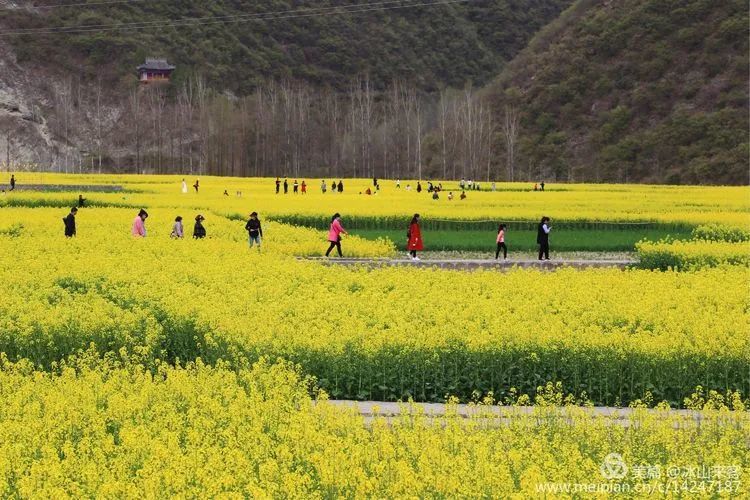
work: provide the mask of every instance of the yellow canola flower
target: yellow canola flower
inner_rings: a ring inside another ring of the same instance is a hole
[[[265,355],[296,361],[335,397],[385,399],[414,398],[430,401],[454,394],[466,401],[475,393],[509,397],[511,387],[530,395],[547,382],[563,381],[565,393],[582,394],[599,404],[629,403],[650,394],[678,406],[700,385],[710,390],[750,392],[746,369],[750,365],[748,296],[746,290],[750,269],[732,266],[687,273],[605,269],[544,271],[533,270],[461,272],[408,268],[335,267],[293,258],[302,248],[324,252],[326,235],[315,231],[316,240],[307,244],[271,235],[297,229],[269,223],[267,244],[260,253],[247,247],[242,223],[214,216],[204,222],[210,234],[205,240],[174,241],[168,237],[169,219],[159,215],[147,218],[149,236],[138,240],[129,235],[130,211],[111,208],[80,211],[80,235],[71,239],[62,238],[58,209],[6,209],[8,215],[27,221],[19,236],[0,236],[0,350],[13,359],[27,358],[45,367],[93,344],[100,353],[125,351],[134,361],[222,359],[237,363]],[[363,252],[382,248],[363,241]],[[345,252],[357,250],[352,240],[345,241]]]
[[[631,469],[649,466],[664,471],[661,480],[650,480],[632,472],[617,482],[636,498],[651,497],[636,487],[668,482],[667,470],[721,467],[721,476],[706,482],[706,497],[716,496],[720,480],[723,492],[739,498],[750,494],[748,482],[750,423],[746,412],[704,411],[700,423],[691,417],[635,411],[626,427],[573,408],[557,410],[540,408],[531,413],[508,411],[502,420],[480,410],[472,418],[406,416],[366,423],[359,415],[311,400],[305,381],[289,365],[260,362],[246,369],[232,370],[195,363],[183,368],[159,366],[154,374],[134,365],[120,366],[84,357],[52,374],[31,371],[27,365],[3,362],[0,371],[0,494],[5,498],[93,497],[142,498],[185,497],[321,498],[366,496],[384,498],[464,497],[520,498],[537,497],[551,485],[608,482],[600,470],[608,454],[617,452]]]
[[[636,244],[636,249],[638,253],[641,267],[656,269],[671,269],[691,270],[726,265],[750,266],[750,241],[736,242],[697,240],[690,241],[668,241],[652,242],[644,241]]]
[[[416,180],[401,179],[401,188],[396,188],[395,180],[380,180],[381,190],[375,195],[360,194],[372,187],[372,179],[344,179],[344,193],[330,192],[331,179],[325,179],[329,189],[324,195],[320,189],[320,179],[308,179],[308,193],[294,195],[290,186],[290,194],[275,194],[274,179],[189,176],[73,175],[42,173],[26,173],[18,176],[19,184],[122,186],[123,192],[85,192],[88,204],[117,207],[214,211],[218,214],[246,216],[250,211],[258,211],[262,217],[301,217],[322,225],[337,211],[345,217],[398,218],[406,226],[412,214],[420,213],[424,219],[519,221],[538,221],[542,215],[551,216],[554,221],[623,222],[650,222],[692,226],[715,223],[750,228],[750,187],[627,185],[605,184],[548,184],[545,192],[534,192],[530,183],[497,183],[495,192],[489,191],[490,185],[482,181],[483,192],[469,191],[466,200],[458,200],[459,187],[456,181],[432,181],[443,184],[444,194],[435,202],[426,191],[426,182],[422,182],[425,191],[416,194]],[[78,191],[36,192],[18,190],[0,197],[0,206],[68,206],[76,202]],[[181,182],[184,177],[189,188],[188,194],[181,193]],[[191,186],[197,177],[201,180],[198,194]],[[447,201],[447,191],[453,191],[456,199]],[[413,190],[405,190],[408,183]]]

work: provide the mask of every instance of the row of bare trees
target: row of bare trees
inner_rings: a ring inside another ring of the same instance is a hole
[[[420,178],[427,177],[489,179],[513,179],[518,126],[518,111],[508,104],[500,114],[470,88],[428,94],[399,81],[384,89],[375,89],[367,77],[353,79],[345,93],[292,81],[270,82],[257,88],[251,96],[239,97],[212,91],[201,78],[190,79],[178,86],[142,86],[131,90],[127,96],[103,103],[101,84],[85,87],[70,80],[58,90],[52,132],[61,143],[72,146],[64,151],[86,150],[93,168],[120,171],[256,176]],[[64,154],[52,160],[58,170],[75,170],[76,162]]]

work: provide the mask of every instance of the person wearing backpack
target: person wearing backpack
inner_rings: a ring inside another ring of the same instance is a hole
[[[408,241],[407,242],[407,249],[412,260],[417,261],[421,260],[417,255],[417,251],[422,251],[424,247],[419,224],[419,214],[414,214],[409,226],[407,234]]]
[[[250,214],[250,218],[247,222],[245,228],[249,235],[249,247],[252,248],[254,244],[257,244],[259,252],[261,247],[262,229],[260,220],[258,218],[258,212],[253,212]]]

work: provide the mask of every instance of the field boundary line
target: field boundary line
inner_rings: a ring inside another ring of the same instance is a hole
[[[442,403],[391,402],[342,400],[314,401],[314,404],[328,404],[340,410],[355,410],[369,424],[378,419],[385,419],[389,424],[394,419],[410,416],[422,416],[430,420],[441,419],[447,414],[465,420],[473,420],[493,425],[509,424],[517,418],[533,417],[542,420],[552,418],[560,418],[571,423],[578,417],[577,413],[594,418],[604,418],[609,424],[629,427],[638,421],[632,418],[640,413],[663,419],[675,418],[675,428],[680,428],[684,424],[694,423],[700,425],[704,420],[708,420],[704,412],[685,409],[666,409],[594,406],[590,407],[578,406],[566,406],[548,407],[462,404],[450,405]],[[750,414],[741,414],[737,412],[728,412],[721,423],[734,426],[738,419],[745,418],[750,424]]]

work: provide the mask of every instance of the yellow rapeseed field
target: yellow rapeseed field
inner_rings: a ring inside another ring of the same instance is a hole
[[[273,195],[273,180],[202,179],[199,193],[182,194],[177,177],[58,176],[29,173],[29,182],[125,185],[125,192],[85,193],[89,206],[78,211],[78,236],[64,239],[62,220],[79,192],[13,192],[0,197],[0,496],[7,497],[376,497],[578,497],[571,493],[538,490],[560,484],[607,483],[600,466],[615,452],[634,470],[724,466],[721,484],[696,496],[747,496],[750,433],[746,408],[750,385],[750,268],[730,261],[686,272],[638,269],[530,270],[460,272],[435,269],[340,267],[297,258],[324,253],[326,233],[267,220],[275,215],[294,214],[330,219],[333,211],[348,217],[406,217],[415,211],[453,218],[505,217],[536,221],[540,211],[571,220],[655,221],[678,224],[723,224],[744,230],[748,213],[747,188],[560,186],[560,191],[470,193],[465,205],[434,204],[386,181],[377,197],[355,194],[368,180],[345,180],[345,194],[320,194],[316,180],[306,195]],[[623,427],[572,408],[562,417],[541,407],[536,414],[503,420],[417,417],[369,422],[324,402],[326,398],[443,401],[453,395],[463,402],[486,398],[514,404],[533,400],[549,381],[576,400],[606,405],[655,404],[706,409],[703,420],[639,412]],[[345,255],[387,257],[395,253],[391,241],[366,241],[353,235],[343,240]],[[249,249],[243,219],[256,209],[264,223],[263,250]],[[650,496],[634,488],[664,485],[665,478],[644,478],[633,472],[622,480],[634,497]],[[148,209],[147,238],[132,238],[129,227],[139,208]],[[201,212],[209,237],[191,240],[193,218]],[[176,215],[185,217],[185,240],[168,236]],[[689,495],[675,490],[657,496]]]
[[[236,498],[407,498],[443,497],[456,498],[576,498],[581,495],[554,489],[588,484],[620,489],[630,498],[747,496],[750,492],[744,471],[750,464],[748,412],[707,409],[700,423],[690,417],[636,411],[628,426],[614,425],[574,407],[561,412],[545,407],[504,420],[480,411],[470,420],[449,415],[436,421],[425,416],[378,419],[366,424],[361,417],[321,402],[313,405],[303,380],[287,366],[264,363],[236,371],[197,363],[181,369],[161,364],[153,374],[137,366],[90,361],[86,357],[50,373],[36,372],[27,364],[2,363],[0,383],[0,494],[5,498],[163,498],[167,497]],[[617,453],[631,472],[615,481],[601,468],[611,453]],[[712,470],[710,481],[696,476]]]
[[[309,185],[307,195],[292,194],[291,177],[288,195],[274,193],[274,179],[255,179],[193,176],[185,178],[189,193],[181,194],[181,176],[114,176],[25,173],[17,175],[19,185],[40,183],[58,185],[102,184],[123,186],[126,192],[90,193],[86,196],[92,204],[132,207],[175,207],[211,210],[221,214],[245,214],[253,209],[264,215],[312,216],[326,218],[339,211],[343,216],[383,218],[398,217],[407,219],[412,213],[419,213],[428,218],[479,220],[484,219],[538,221],[542,215],[549,215],[558,221],[645,222],[694,225],[712,222],[750,228],[750,187],[645,186],[621,185],[547,185],[545,192],[534,192],[532,184],[496,184],[497,191],[468,191],[466,200],[458,200],[459,188],[455,181],[442,182],[444,190],[439,201],[432,200],[426,190],[417,195],[415,180],[401,180],[401,188],[396,189],[395,180],[380,180],[381,190],[377,195],[358,194],[372,187],[372,179],[344,179],[344,192],[333,194],[330,189],[331,179],[326,179],[329,191],[322,195],[320,188],[321,179],[306,179]],[[42,193],[18,191],[0,196],[0,204],[54,204],[62,206],[76,200],[77,192]],[[191,186],[197,178],[201,182],[198,194]],[[448,191],[454,192],[455,200],[447,201]],[[489,189],[489,184],[482,183],[483,190]],[[411,184],[412,191],[406,191],[406,184]]]
[[[6,208],[7,219],[26,221],[17,236],[0,237],[3,265],[0,276],[5,291],[0,298],[0,350],[14,360],[23,356],[45,366],[93,343],[103,352],[124,348],[143,361],[204,358],[209,361],[255,359],[262,355],[281,356],[299,363],[336,397],[439,399],[451,394],[464,398],[493,391],[499,396],[512,387],[527,393],[547,381],[563,380],[569,392],[585,392],[595,403],[626,403],[650,392],[676,406],[698,385],[719,390],[733,389],[750,394],[747,284],[750,269],[732,267],[685,273],[606,269],[582,271],[447,272],[427,269],[330,267],[295,259],[295,254],[322,253],[326,246],[323,233],[272,224],[266,228],[268,241],[261,252],[248,249],[243,224],[214,215],[206,220],[208,239],[176,241],[167,236],[171,221],[158,215],[147,220],[148,238],[132,239],[129,230],[134,211],[110,208],[80,210],[78,236],[72,240],[61,237],[63,210],[48,208]],[[361,241],[361,253],[387,251],[386,243]],[[343,241],[346,252],[358,249],[353,238]]]

